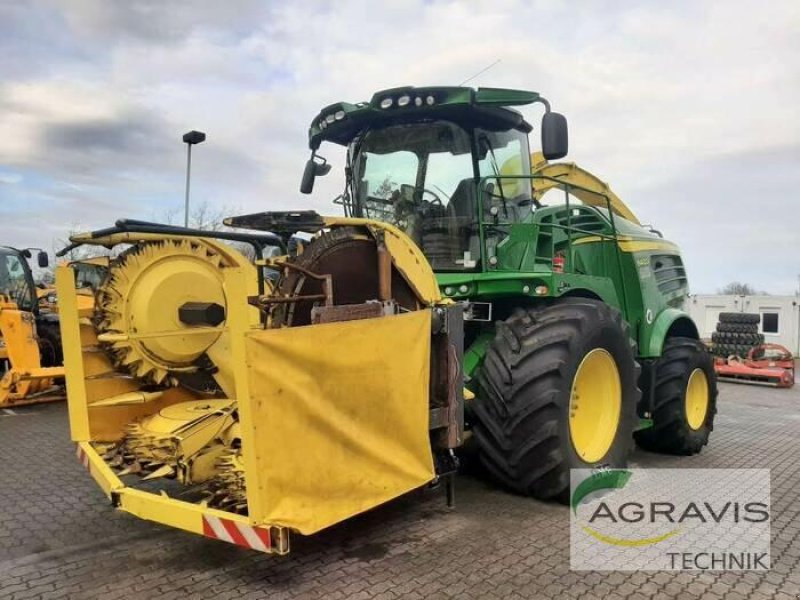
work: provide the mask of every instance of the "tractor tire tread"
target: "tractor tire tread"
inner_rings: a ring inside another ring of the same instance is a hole
[[[658,360],[655,381],[653,427],[635,432],[635,437],[638,445],[647,450],[668,454],[683,455],[691,455],[699,453],[708,442],[709,436],[713,429],[716,412],[717,385],[712,359],[701,342],[687,338],[676,337],[668,339],[661,356]],[[709,385],[709,403],[705,421],[699,430],[691,430],[688,425],[685,409],[685,394],[689,376],[695,368],[701,368],[706,375]]]
[[[576,358],[585,336],[600,328],[617,330],[624,339],[630,362],[628,375],[632,389],[623,390],[623,413],[617,438],[608,453],[618,463],[625,463],[632,446],[632,431],[636,422],[636,408],[640,395],[637,385],[639,371],[627,324],[616,310],[600,302],[584,299],[565,299],[546,307],[515,311],[509,318],[497,324],[495,338],[489,347],[478,375],[478,389],[471,411],[475,419],[474,432],[483,466],[492,478],[511,490],[542,499],[563,499],[569,488],[569,473],[574,464],[570,439],[564,441],[565,417],[568,412]],[[623,365],[618,365],[624,386]]]

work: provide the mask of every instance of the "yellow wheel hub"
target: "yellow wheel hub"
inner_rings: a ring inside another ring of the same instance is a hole
[[[610,449],[616,436],[620,421],[622,398],[622,386],[616,362],[609,352],[600,348],[595,348],[585,355],[578,368],[574,378],[571,392],[569,426],[571,441],[576,452],[586,463],[594,463],[602,459]]]
[[[685,397],[685,404],[686,416],[689,427],[693,430],[697,430],[701,428],[705,422],[708,410],[709,400],[708,381],[705,373],[701,368],[696,368],[690,375],[687,385]]]

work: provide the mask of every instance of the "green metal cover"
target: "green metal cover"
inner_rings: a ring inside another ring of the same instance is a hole
[[[449,117],[474,107],[496,108],[527,105],[541,100],[538,92],[498,88],[443,87],[417,87],[407,86],[377,91],[368,102],[350,103],[340,102],[325,106],[313,120],[309,130],[309,147],[316,150],[324,140],[345,146],[365,127],[379,124],[399,117],[420,118],[422,114],[429,118]],[[398,107],[398,99],[408,96],[408,104]],[[390,98],[393,104],[388,108],[382,108],[381,103]],[[515,111],[508,111],[509,115],[514,115]],[[519,122],[525,122],[518,114]],[[429,97],[434,101],[429,103]]]

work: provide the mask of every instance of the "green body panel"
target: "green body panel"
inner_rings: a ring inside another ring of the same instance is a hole
[[[469,300],[479,302],[486,302],[506,298],[519,298],[526,305],[533,301],[538,301],[548,297],[556,297],[568,294],[581,295],[583,291],[595,295],[605,302],[621,310],[623,307],[613,282],[609,278],[590,275],[555,273],[550,270],[537,272],[503,271],[496,271],[485,273],[437,273],[436,276],[443,294],[455,300]],[[545,286],[548,292],[538,295],[536,289]]]
[[[480,365],[488,347],[494,337],[494,330],[490,329],[480,334],[473,342],[468,349],[465,350],[463,360],[463,370],[468,379],[471,379]],[[472,388],[470,381],[467,381],[467,386]]]
[[[688,291],[685,276],[677,248],[659,236],[620,217],[612,218],[607,211],[586,206],[574,207],[580,214],[571,216],[579,221],[579,225],[572,225],[571,236],[559,224],[567,211],[566,205],[538,208],[525,223],[501,225],[507,235],[493,248],[494,255],[482,257],[480,271],[436,273],[443,294],[451,299],[487,302],[507,301],[522,306],[534,306],[551,298],[566,296],[595,297],[620,310],[630,325],[641,358],[658,358],[664,342],[675,322],[683,322],[686,335],[697,335],[691,320],[681,307]],[[466,353],[465,371],[468,375],[477,369],[486,350],[493,326],[487,323]],[[553,258],[556,254],[564,256],[563,273],[553,269]]]
[[[343,102],[332,104],[322,109],[309,127],[309,146],[316,150],[325,141],[346,145],[360,131],[366,127],[374,127],[388,121],[386,109],[382,108],[382,101],[391,98],[395,106],[399,97],[409,97],[409,104],[402,110],[406,116],[424,118],[430,118],[434,115],[445,118],[460,111],[470,110],[476,107],[498,107],[521,106],[540,101],[538,92],[497,88],[480,88],[475,91],[471,88],[451,86],[437,87],[402,87],[383,90],[375,93],[369,101],[361,102],[355,104]],[[421,101],[420,106],[414,102],[418,97]]]
[[[686,332],[685,335],[689,337],[698,337],[696,327],[689,317],[684,311],[673,308],[669,308],[662,311],[655,319],[651,326],[644,329],[641,341],[640,354],[645,357],[650,357],[654,358],[660,356],[662,352],[664,342],[668,336],[669,331],[677,324],[682,324],[681,333]]]

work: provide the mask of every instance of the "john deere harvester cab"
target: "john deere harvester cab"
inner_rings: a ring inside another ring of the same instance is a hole
[[[711,359],[699,339],[697,328],[681,307],[689,288],[678,248],[641,224],[629,208],[600,180],[573,164],[549,162],[567,154],[567,123],[539,93],[517,90],[452,87],[402,88],[379,91],[367,102],[333,104],[324,108],[311,124],[308,138],[312,154],[304,173],[300,191],[311,193],[315,177],[331,170],[318,151],[323,141],[346,146],[345,187],[339,200],[346,216],[392,224],[413,239],[435,272],[443,297],[465,304],[465,375],[476,398],[467,405],[468,424],[473,428],[484,465],[495,478],[515,490],[542,498],[565,497],[571,468],[624,466],[634,437],[646,449],[679,454],[696,454],[707,442],[713,424],[717,391]],[[541,127],[541,152],[531,153],[527,136],[533,128],[514,107],[539,103],[545,107]]]
[[[36,287],[28,261],[33,255],[32,249],[19,249],[8,247],[0,247],[0,378],[0,405],[21,404],[63,399],[63,395],[57,393],[55,382],[64,375],[61,366],[61,347],[57,317],[41,309]],[[43,268],[48,266],[48,255],[42,251],[37,251],[37,264]]]

